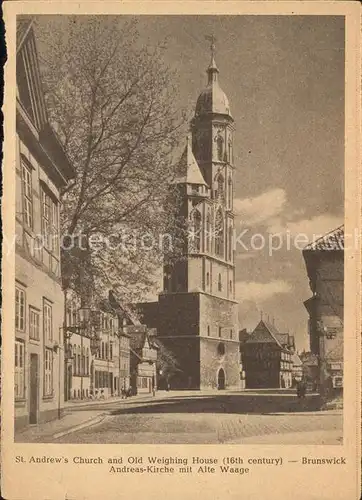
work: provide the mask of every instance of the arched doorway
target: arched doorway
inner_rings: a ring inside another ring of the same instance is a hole
[[[220,369],[218,373],[218,390],[224,390],[225,388],[225,373],[223,369],[224,368],[220,368]]]

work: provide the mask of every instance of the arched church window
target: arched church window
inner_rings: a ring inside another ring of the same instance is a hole
[[[217,149],[217,157],[219,161],[223,161],[224,142],[222,137],[220,136],[222,135],[218,135],[216,139]]]
[[[219,272],[218,279],[218,291],[222,291],[222,284],[221,275]]]
[[[208,271],[206,274],[206,284],[208,288],[210,284],[210,275]]]
[[[231,261],[232,261],[233,243],[233,229],[230,225],[229,229],[228,242],[228,260]]]
[[[228,181],[228,206],[231,210],[232,206],[233,190],[232,180],[231,176],[229,176]]]
[[[195,210],[192,217],[193,221],[193,247],[194,251],[199,252],[201,249],[201,238],[202,234],[201,227],[201,215],[199,211]]]
[[[215,227],[215,254],[220,257],[224,257],[224,222],[223,215],[221,209],[219,209],[216,216]]]
[[[232,161],[232,140],[231,136],[229,136],[228,143],[228,161],[231,165]]]
[[[223,343],[219,343],[217,347],[217,352],[219,356],[223,356],[225,353],[225,344]],[[221,337],[221,335],[219,332],[219,337]],[[218,329],[221,330],[221,329],[222,328]]]
[[[218,197],[223,200],[224,200],[225,194],[224,181],[224,177],[220,174],[218,177],[217,181],[218,187]]]
[[[210,213],[207,214],[206,225],[206,251],[209,252],[211,247],[211,240],[212,236],[211,225],[211,217]]]

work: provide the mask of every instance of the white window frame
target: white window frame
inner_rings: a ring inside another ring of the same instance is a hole
[[[29,228],[33,229],[33,206],[32,183],[32,172],[30,168],[23,162],[21,163],[22,169],[22,187],[23,209],[23,221]]]
[[[44,353],[44,396],[49,396],[53,395],[53,352],[50,348],[45,348]]]
[[[45,244],[46,248],[55,255],[58,256],[59,254],[59,222],[58,203],[54,201],[52,197],[43,189],[41,189],[42,205],[42,231]]]
[[[44,335],[45,341],[49,341],[52,342],[53,340],[53,334],[52,313],[52,305],[44,299],[43,304],[43,315]]]
[[[17,286],[16,285],[15,294],[15,326],[16,330],[21,331],[25,331],[26,309],[26,298],[25,291]]]
[[[14,364],[15,368],[14,379],[14,394],[16,400],[23,399],[25,398],[25,343],[19,340],[15,340],[15,355]]]
[[[35,340],[39,341],[40,339],[40,312],[31,306],[29,308],[29,337],[31,340]]]

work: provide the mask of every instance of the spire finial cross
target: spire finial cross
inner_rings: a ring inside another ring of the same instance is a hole
[[[211,56],[214,57],[216,48],[215,46],[216,38],[212,33],[211,35],[204,36],[206,40],[210,41],[210,46]]]

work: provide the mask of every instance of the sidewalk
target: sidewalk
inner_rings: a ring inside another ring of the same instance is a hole
[[[64,406],[64,414],[60,419],[56,419],[42,424],[30,426],[25,429],[15,432],[15,442],[44,442],[56,439],[65,435],[95,424],[100,422],[110,411],[107,407],[117,404],[134,404],[138,402],[145,402],[154,400],[165,395],[156,393],[156,395],[148,394],[140,394],[126,399],[119,397],[110,398],[102,400],[72,401],[66,402]]]
[[[15,434],[15,442],[45,442],[49,440],[53,440],[58,434],[68,433],[68,432],[77,430],[96,423],[102,420],[107,413],[101,410],[87,411],[65,413],[63,417],[43,424],[30,426],[23,430],[17,431]]]
[[[124,403],[126,404],[132,402],[153,400],[166,395],[162,392],[156,392],[155,396],[149,393],[140,394],[128,397],[129,398],[123,398],[119,396],[112,397],[105,399],[99,399],[75,400],[71,400],[64,403],[64,411],[77,410],[77,409],[81,410],[85,407],[101,407],[118,403]]]

